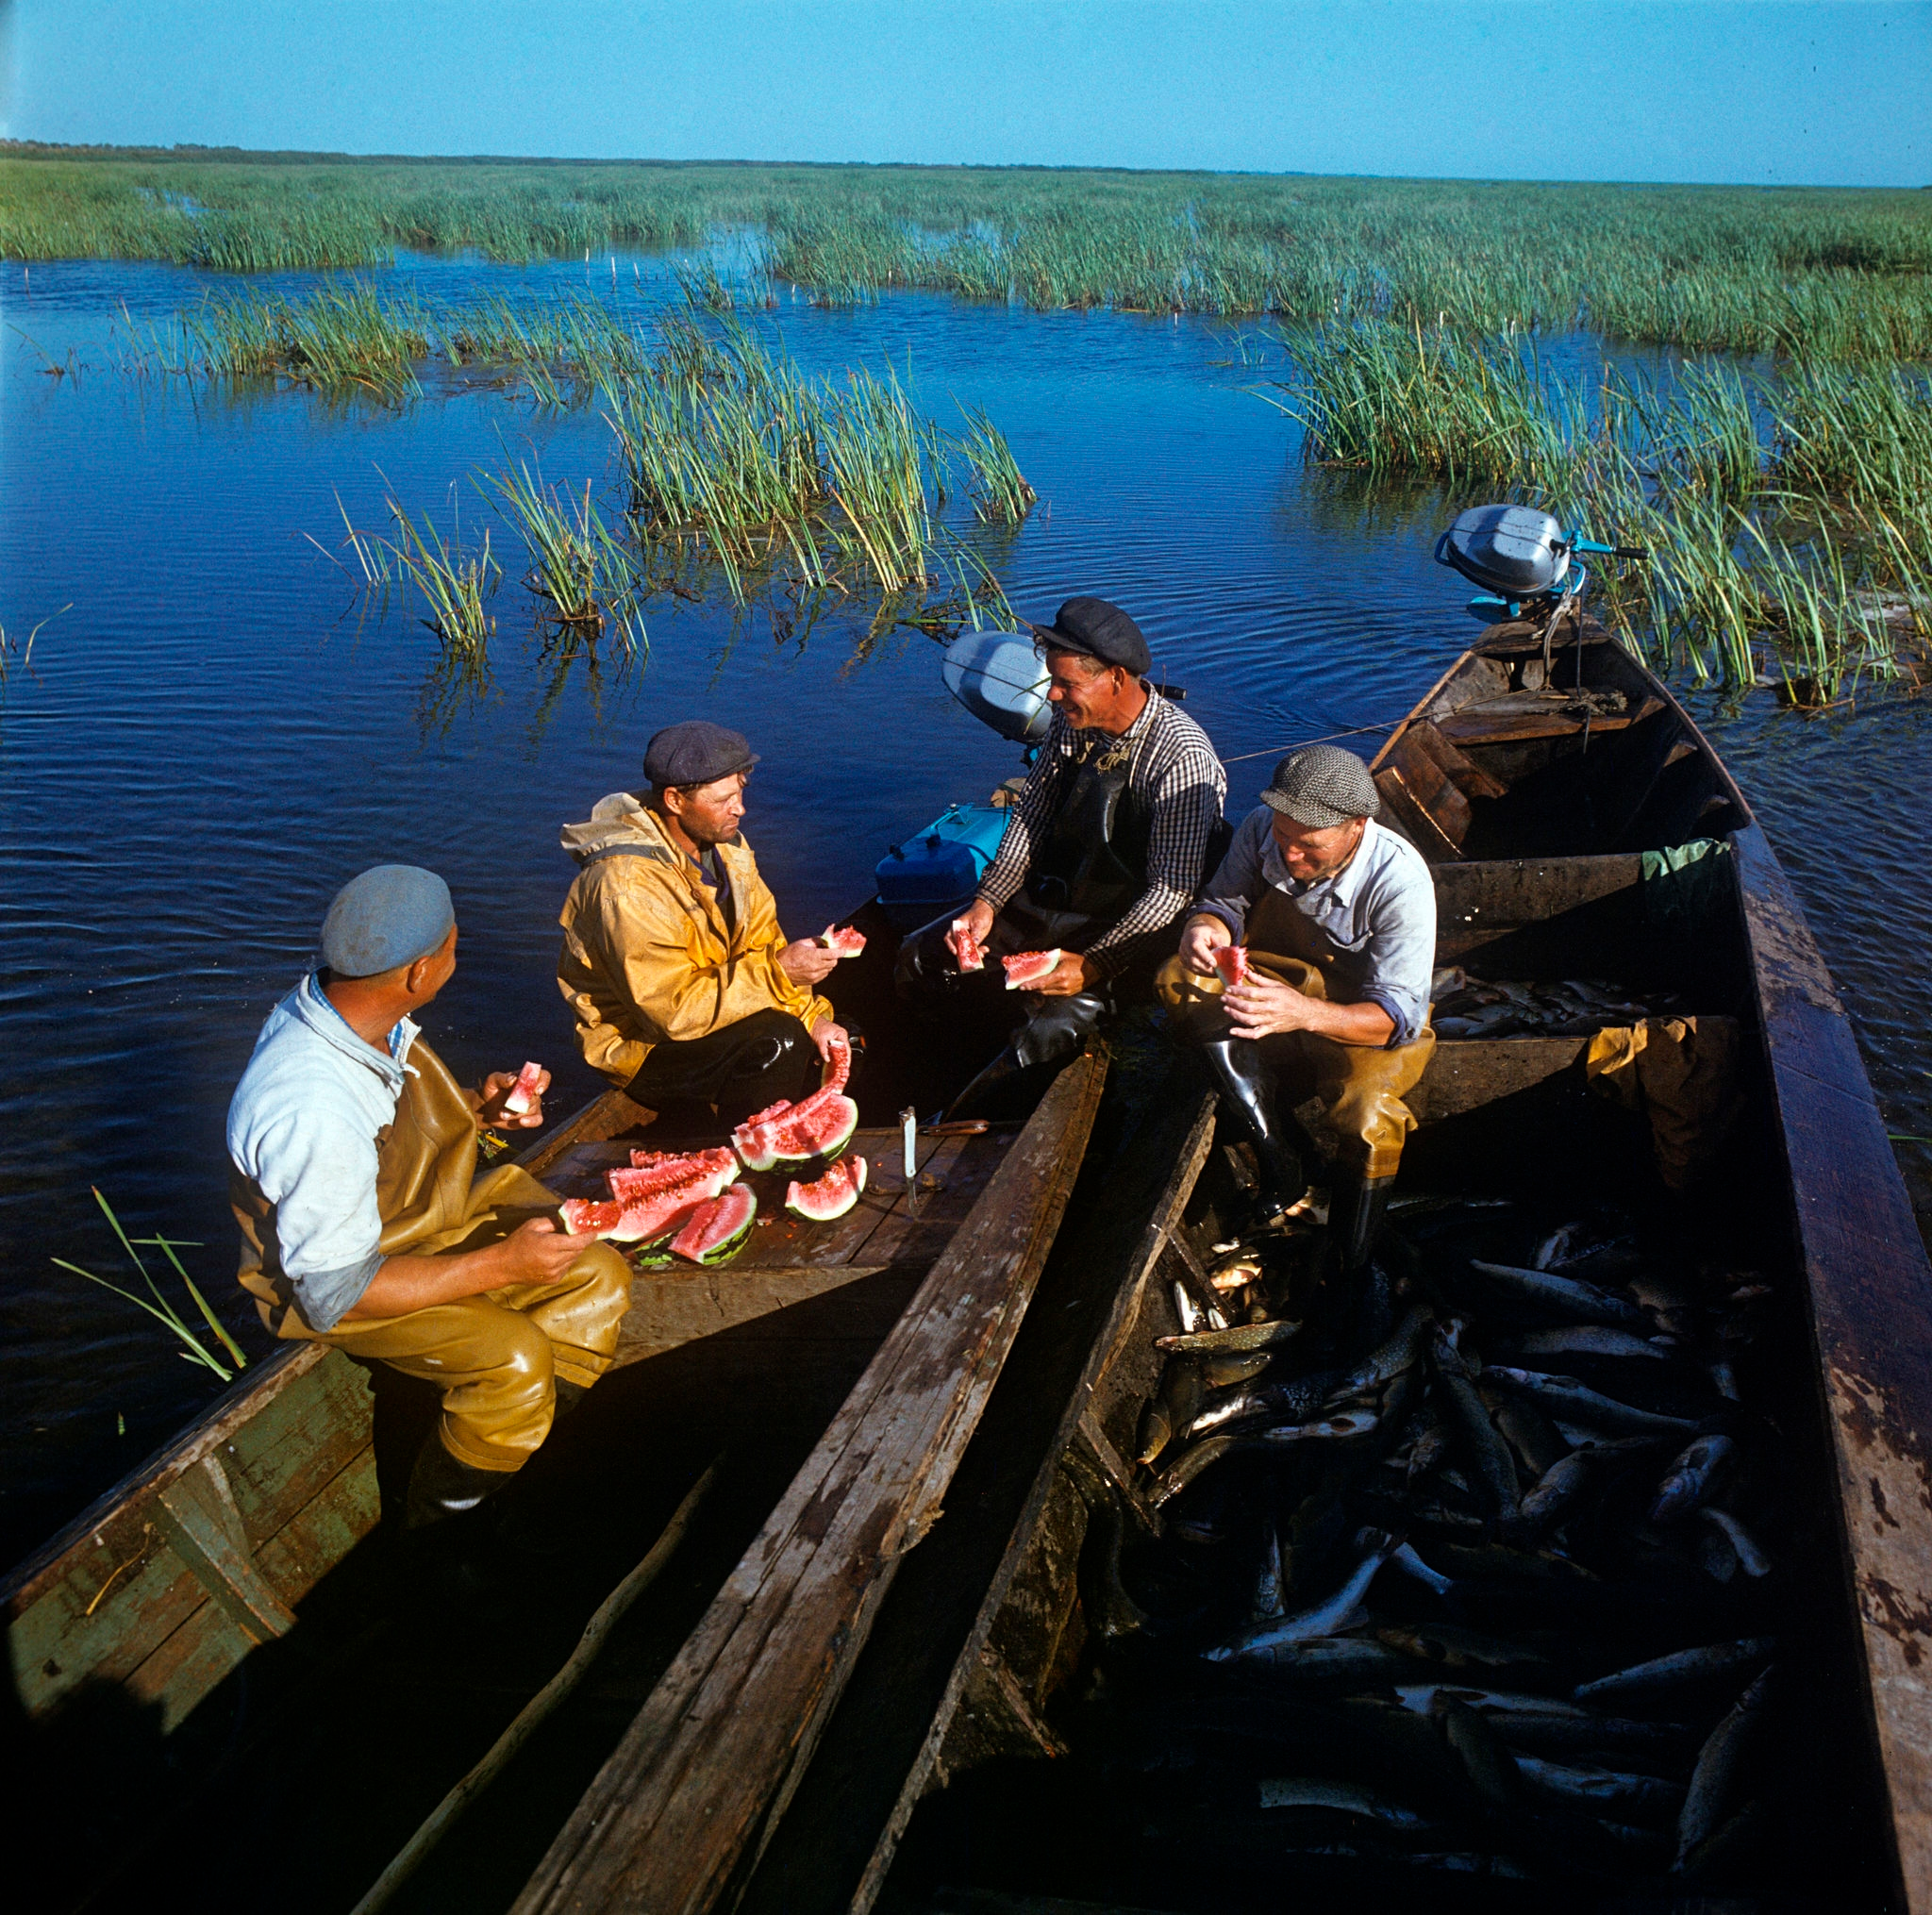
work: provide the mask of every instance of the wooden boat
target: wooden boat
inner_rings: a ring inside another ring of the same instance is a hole
[[[1103,1066],[1072,1066],[1023,1131],[956,1147],[989,1174],[924,1274],[888,1258],[891,1212],[840,1256],[802,1248],[767,1266],[771,1308],[708,1288],[641,1296],[625,1368],[581,1413],[616,1420],[559,1433],[558,1484],[573,1461],[636,1504],[623,1537],[586,1527],[555,1599],[575,1628],[754,1402],[759,1465],[680,1559],[681,1577],[570,1718],[460,1827],[421,1905],[524,1910],[933,1907],[1243,1907],[1183,1840],[1067,1878],[1065,1828],[1037,1811],[1081,1765],[1057,1725],[1091,1657],[1077,1574],[1094,1480],[1152,1524],[1125,1456],[1173,1319],[1169,1289],[1240,1216],[1242,1169],[1202,1087],[1126,1052],[1112,1069],[1116,1099],[1082,1165]],[[1444,675],[1375,760],[1389,812],[1436,864],[1445,959],[1502,976],[1584,971],[1683,991],[1700,1017],[1739,1020],[1748,1107],[1732,1208],[1787,1304],[1796,1496],[1821,1519],[1815,1615],[1840,1711],[1817,1725],[1843,1773],[1841,1907],[1932,1906],[1931,1710],[1918,1671],[1932,1641],[1932,1510],[1920,1457],[1932,1374],[1932,1279],[1842,1008],[1750,807],[1669,691],[1589,625],[1554,646],[1529,628],[1495,627]],[[298,1351],[258,1376],[8,1583],[21,1739],[48,1774],[101,1778],[108,1753],[130,1749],[182,1785],[142,1805],[162,1838],[220,1811],[229,1872],[274,1867],[280,1900],[348,1907],[435,1797],[561,1658],[556,1645],[466,1637],[449,1645],[352,1600],[375,1502],[382,1407],[338,1360]],[[1442,1041],[1424,1083],[1405,1175],[1459,1188],[1635,1177],[1649,1159],[1641,1128],[1580,1090],[1580,1039]],[[323,1754],[258,1781],[267,1713],[308,1732],[321,1692],[381,1698],[383,1709],[340,1711],[314,1733]],[[584,1174],[627,1119],[608,1098],[534,1159],[539,1174]],[[97,1897],[155,1854],[121,1819],[75,1877]],[[653,1446],[643,1467],[622,1445],[635,1417]]]
[[[1077,1574],[1097,1480],[1145,1532],[1159,1524],[1124,1458],[1160,1365],[1152,1339],[1177,1329],[1169,1279],[1191,1277],[1240,1212],[1239,1158],[1216,1140],[1212,1100],[1182,1077],[1154,1098],[1135,1136],[1085,1171],[1023,1327],[943,1497],[913,1469],[891,1475],[895,1495],[855,1528],[827,1526],[823,1498],[853,1450],[851,1428],[828,1433],[572,1814],[515,1905],[517,1911],[941,1909],[974,1915],[1272,1906],[1295,1892],[1274,1861],[1243,1871],[1218,1852],[1214,1828],[1090,1831],[1096,1795],[1058,1726],[1092,1663]],[[1841,1006],[1761,827],[1707,741],[1663,684],[1587,624],[1555,645],[1530,626],[1494,626],[1443,675],[1374,761],[1389,812],[1436,866],[1443,959],[1496,977],[1580,974],[1681,991],[1702,1023],[1736,1019],[1745,1115],[1708,1198],[1716,1223],[1778,1293],[1793,1505],[1817,1544],[1790,1573],[1803,1588],[1810,1676],[1795,1742],[1834,1792],[1814,1842],[1793,1844],[1790,1906],[1932,1908],[1932,1505],[1923,1450],[1932,1413],[1932,1274]],[[1656,1186],[1645,1125],[1582,1088],[1582,1038],[1442,1041],[1420,1091],[1404,1182],[1474,1192],[1563,1188],[1579,1195]],[[1406,1890],[1427,1907],[1543,1906],[1533,1890],[1484,1879],[1466,1892]],[[1376,1906],[1340,1860],[1312,1906]],[[893,1469],[890,1419],[875,1428],[864,1468]]]
[[[1084,1152],[1107,1075],[1099,1057],[1064,1073],[1027,1123],[919,1130],[909,1200],[901,1129],[860,1129],[850,1146],[869,1157],[868,1187],[856,1208],[833,1224],[808,1224],[783,1212],[783,1177],[758,1177],[762,1210],[750,1245],[725,1267],[639,1273],[612,1374],[524,1474],[585,1526],[557,1557],[532,1564],[545,1613],[537,1625],[452,1632],[410,1610],[380,1551],[379,1519],[426,1426],[433,1398],[321,1345],[290,1345],[256,1366],[197,1423],[17,1568],[2,1585],[13,1676],[8,1736],[42,1830],[70,1856],[49,1907],[97,1906],[163,1864],[186,1820],[220,1817],[225,1864],[199,1905],[252,1907],[283,1842],[308,1838],[318,1858],[278,1903],[349,1907],[443,1791],[563,1659],[590,1610],[639,1557],[709,1457],[724,1457],[722,1479],[677,1552],[677,1573],[626,1628],[641,1663],[591,1696],[586,1720],[601,1719],[583,1780],[860,1376],[924,1374],[944,1447],[962,1445],[1038,1276]],[[651,1140],[650,1115],[613,1091],[540,1143],[525,1162],[560,1196],[601,1191],[604,1168]],[[342,1767],[298,1810],[273,1773],[293,1742],[304,1773],[330,1750]],[[526,1868],[570,1806],[568,1797],[539,1816]],[[394,1800],[369,1813],[385,1760]]]

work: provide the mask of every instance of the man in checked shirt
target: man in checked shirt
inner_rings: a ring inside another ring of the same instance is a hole
[[[997,958],[1024,951],[1061,950],[1060,963],[1029,993],[1030,1013],[1005,1048],[954,1103],[950,1115],[965,1114],[1018,1072],[1072,1056],[1122,997],[1147,992],[1154,972],[1174,948],[1178,920],[1217,859],[1226,777],[1205,732],[1147,681],[1150,654],[1141,631],[1123,609],[1096,597],[1066,600],[1052,624],[1031,626],[1049,672],[1053,727],[1009,815],[999,851],[958,924],[987,950],[986,971],[962,980],[957,963],[963,939],[946,919],[909,938],[899,963],[902,993],[935,1004],[967,990],[983,1000],[1004,985]]]

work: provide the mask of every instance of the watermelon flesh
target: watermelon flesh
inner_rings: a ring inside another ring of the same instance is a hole
[[[828,925],[816,941],[833,951],[840,959],[855,958],[862,954],[867,941],[864,935],[850,925],[842,926]]]
[[[1246,947],[1239,945],[1228,945],[1217,949],[1214,955],[1215,964],[1224,983],[1228,985],[1244,984],[1250,980],[1251,973]]]
[[[852,1067],[849,1043],[838,1041],[830,1045],[820,1090],[795,1103],[781,1101],[747,1118],[732,1134],[732,1147],[749,1171],[766,1171],[782,1161],[798,1161],[818,1156],[831,1156],[842,1148],[858,1126],[857,1104],[842,1093]]]
[[[986,956],[984,945],[973,932],[967,920],[963,918],[952,921],[950,941],[958,969],[961,973],[975,973],[984,969]]]
[[[736,1183],[699,1207],[671,1242],[671,1251],[676,1256],[704,1266],[725,1262],[744,1246],[757,1212],[757,1199],[746,1186]]]
[[[1043,952],[1025,952],[1004,957],[1001,960],[1006,972],[1006,989],[1010,990],[1029,989],[1050,975],[1061,961],[1063,953],[1057,948]]]
[[[613,1196],[608,1201],[570,1199],[559,1207],[565,1229],[574,1235],[590,1235],[623,1241],[654,1242],[689,1224],[699,1210],[716,1199],[740,1174],[734,1153],[722,1148],[682,1156],[633,1153],[652,1160],[608,1173]]]
[[[502,1109],[505,1115],[523,1115],[529,1111],[540,1094],[538,1081],[542,1073],[542,1067],[535,1061],[526,1061],[520,1071],[516,1082],[503,1101]]]
[[[789,1186],[786,1198],[787,1207],[794,1214],[809,1222],[827,1222],[845,1214],[854,1207],[866,1186],[867,1161],[862,1152],[841,1159],[817,1180],[806,1186],[794,1180]]]

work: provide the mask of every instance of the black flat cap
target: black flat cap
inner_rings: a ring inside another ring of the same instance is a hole
[[[1121,608],[1099,598],[1079,595],[1062,603],[1052,625],[1029,624],[1042,649],[1086,656],[1141,676],[1150,669],[1151,658],[1146,640],[1135,622]]]
[[[691,720],[664,728],[650,738],[643,760],[643,774],[652,786],[677,788],[702,785],[749,769],[758,761],[742,734],[703,720]]]

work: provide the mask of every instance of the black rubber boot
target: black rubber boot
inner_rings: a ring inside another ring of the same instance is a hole
[[[1274,1108],[1274,1080],[1254,1041],[1225,1038],[1202,1044],[1201,1051],[1223,1096],[1238,1113],[1254,1144],[1260,1172],[1259,1207],[1265,1218],[1272,1220],[1306,1194],[1307,1182],[1301,1154],[1285,1137]]]
[[[1339,1250],[1341,1270],[1354,1272],[1369,1262],[1384,1224],[1394,1175],[1370,1179],[1354,1174],[1337,1173],[1332,1185],[1328,1230]]]
[[[1108,998],[1098,991],[1084,991],[1069,996],[1046,999],[1015,1033],[1008,1044],[955,1098],[944,1115],[949,1122],[980,1115],[999,1104],[1002,1087],[1032,1069],[1063,1062],[1076,1054],[1093,1034],[1110,1007]]]
[[[553,1424],[576,1409],[590,1393],[591,1386],[577,1383],[557,1376],[554,1380],[555,1404]]]
[[[513,1473],[486,1471],[475,1468],[453,1456],[444,1445],[438,1431],[432,1430],[418,1454],[410,1475],[403,1524],[408,1530],[422,1529],[448,1519],[472,1514],[491,1496],[512,1481]]]

